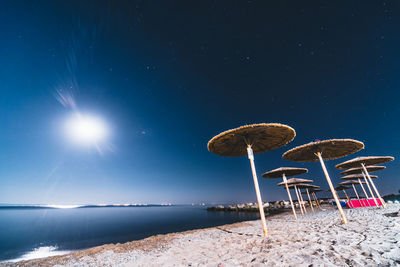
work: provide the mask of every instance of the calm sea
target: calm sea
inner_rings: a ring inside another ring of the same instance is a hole
[[[109,243],[121,243],[145,238],[154,235],[209,227],[258,218],[258,213],[208,212],[204,206],[153,206],[119,207],[90,207],[68,208],[47,208],[14,206],[10,207],[0,206],[0,261],[28,259],[61,254],[74,250],[82,249]]]

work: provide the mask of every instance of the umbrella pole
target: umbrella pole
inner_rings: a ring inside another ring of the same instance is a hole
[[[343,188],[343,191],[348,201],[350,207],[353,208],[351,204],[350,200],[345,190]]]
[[[294,206],[290,192],[289,188],[288,187],[287,180],[285,175],[284,172],[282,177],[283,179],[283,183],[284,181],[285,185],[288,195],[290,201],[293,214],[296,220],[297,220],[297,216]]]
[[[312,202],[310,197],[308,188],[306,188],[306,190],[308,197],[310,205],[312,212],[314,212],[314,210]]]
[[[315,197],[317,201],[319,207],[322,211],[322,208],[320,204],[321,204],[321,203],[318,198],[315,192],[314,193]]]
[[[296,194],[299,205],[299,206],[302,216],[304,216],[304,214],[302,206],[300,202],[302,201],[300,200],[296,185],[294,185],[294,187]]]
[[[359,184],[360,184],[363,191],[366,197],[368,207],[369,206],[370,206],[368,199],[369,198],[363,185],[360,179],[358,177]]]
[[[253,151],[250,145],[247,148],[248,158],[249,158],[252,171],[253,179],[259,208],[260,215],[262,223],[262,225],[264,236],[267,236],[268,234],[265,217],[263,205],[259,188],[257,176],[254,162],[254,158]]]
[[[319,201],[318,201],[316,196],[314,192],[312,192],[313,197],[318,207],[321,209],[319,203]]]
[[[359,203],[360,203],[360,206],[364,207],[364,206],[360,200],[358,193],[353,183],[352,185],[353,189],[355,193]]]
[[[302,203],[305,214],[307,213],[306,207],[305,206],[304,201],[302,197],[302,194],[300,188],[298,188],[299,194],[301,200],[301,204]]]
[[[377,206],[379,206],[373,193],[370,186],[368,181],[363,171],[362,174],[369,190],[372,198],[373,198],[376,205]]]
[[[325,175],[327,181],[334,198],[338,209],[341,216],[344,224],[345,224],[348,222],[346,217],[344,213],[339,200],[336,192],[334,188],[330,178],[323,160],[320,152],[315,153],[318,157]]]
[[[365,173],[367,176],[374,189],[374,190],[376,193],[381,202],[381,204],[384,206],[382,207],[386,207],[386,203],[385,202],[381,196],[375,185],[363,163],[361,163]]]
[[[315,201],[317,206],[318,206],[321,211],[322,209],[320,206],[319,201],[318,201],[316,196],[314,191],[313,193],[312,191],[312,195]]]
[[[314,200],[316,207],[319,207],[314,195],[314,192],[311,192],[312,199]]]
[[[349,202],[350,200],[345,190],[344,189],[342,190],[345,195],[346,198]]]

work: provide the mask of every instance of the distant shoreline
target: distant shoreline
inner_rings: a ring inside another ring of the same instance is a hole
[[[100,204],[78,205],[63,205],[41,204],[31,204],[33,205],[27,204],[0,204],[0,209],[69,209],[90,208],[97,208],[118,207],[163,207],[176,206],[178,205],[168,204]]]

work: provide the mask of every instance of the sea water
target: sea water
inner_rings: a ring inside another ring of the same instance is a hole
[[[207,211],[205,206],[191,206],[187,205],[169,206],[72,206],[65,208],[65,206],[0,206],[0,261],[30,259],[63,254],[73,251],[110,243],[122,243],[155,235],[209,227],[259,218],[258,213],[244,213]]]

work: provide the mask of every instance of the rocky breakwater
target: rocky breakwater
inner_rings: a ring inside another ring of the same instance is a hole
[[[221,205],[209,207],[206,209],[209,211],[218,211],[239,212],[259,212],[258,203],[245,203],[247,204],[243,204],[227,205],[228,206]],[[290,203],[287,201],[277,201],[275,202],[264,202],[263,205],[264,211],[268,213],[277,213],[281,212],[285,209],[290,207]]]

